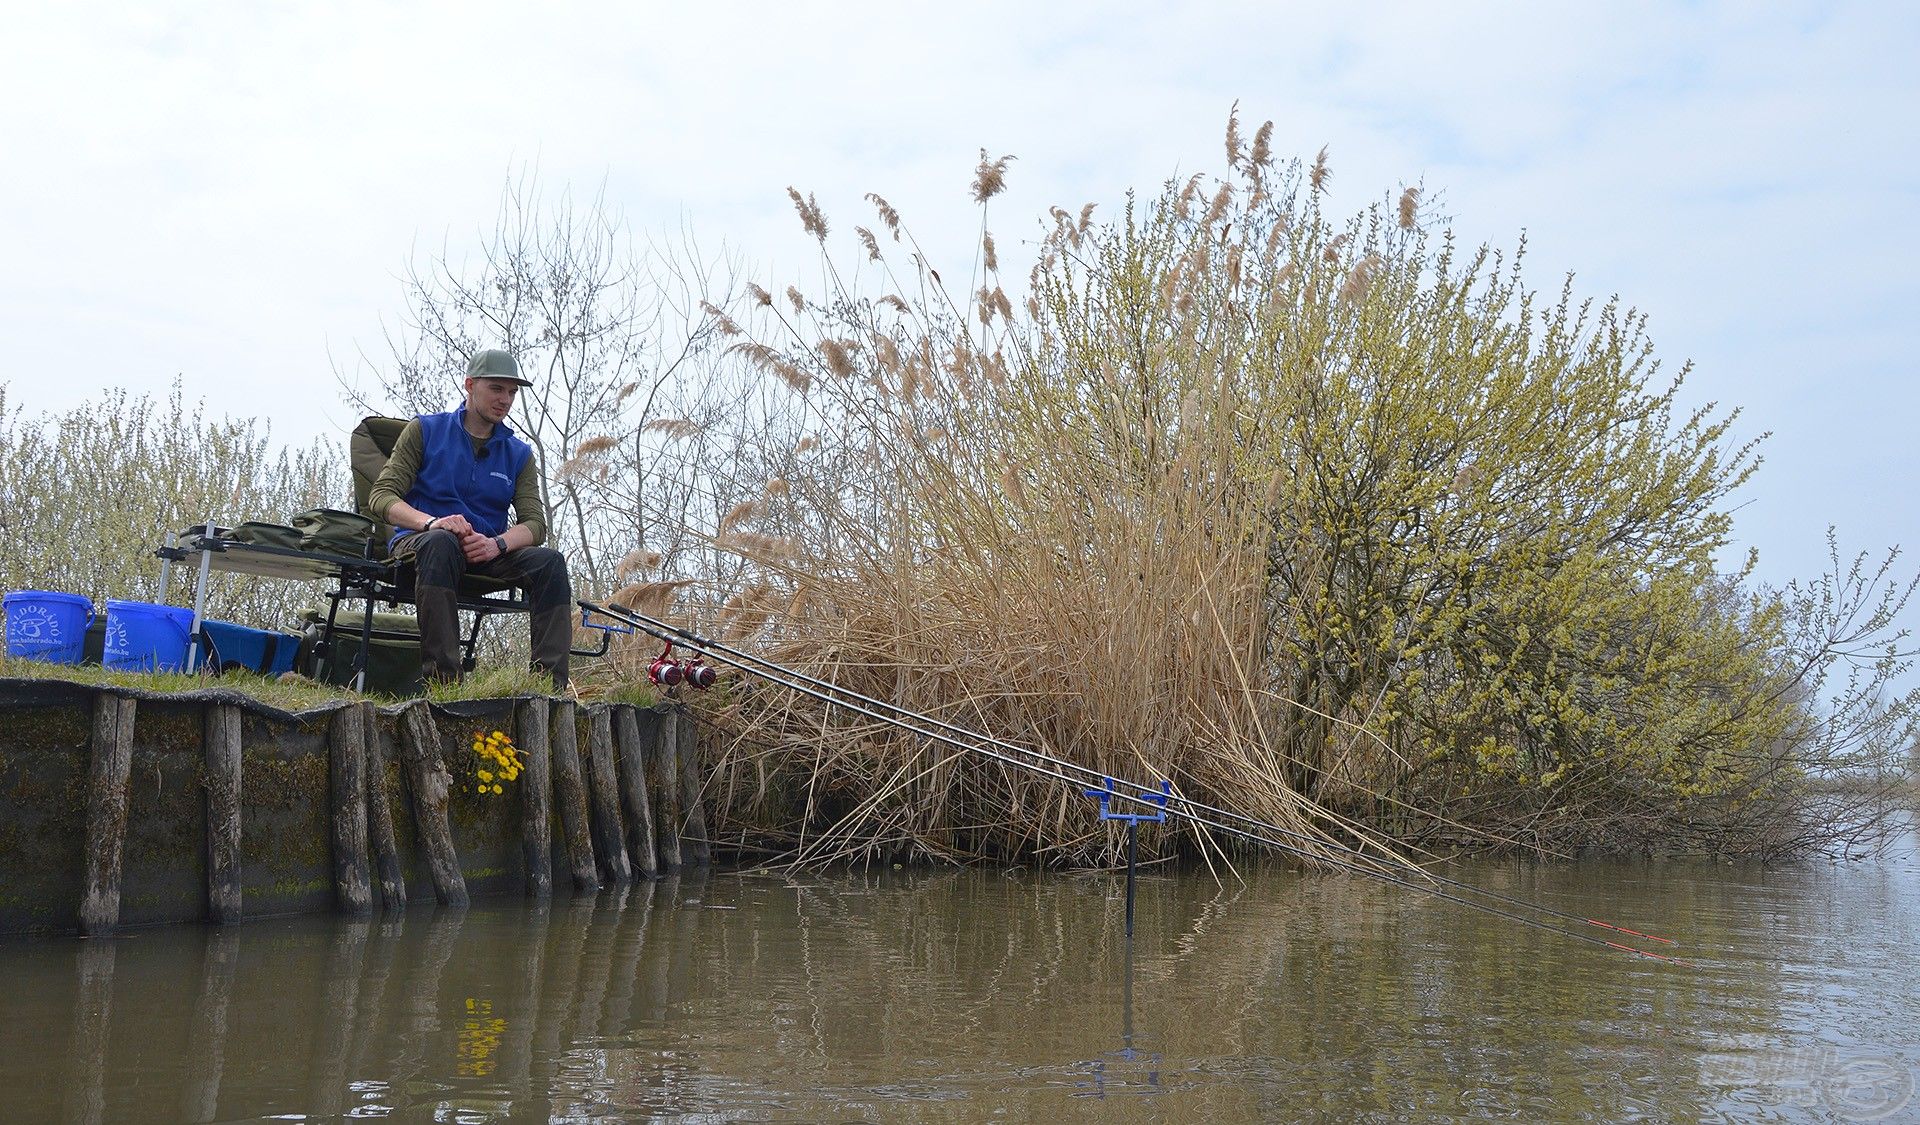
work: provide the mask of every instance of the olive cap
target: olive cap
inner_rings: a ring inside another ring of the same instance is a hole
[[[521,376],[516,360],[511,353],[500,349],[487,349],[475,354],[468,365],[467,377],[498,379],[512,382],[524,387],[531,387],[535,384]]]

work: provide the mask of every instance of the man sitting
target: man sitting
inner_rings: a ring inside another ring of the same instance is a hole
[[[565,557],[541,545],[546,535],[546,517],[533,450],[504,423],[520,388],[533,385],[521,376],[514,356],[503,350],[484,350],[472,357],[464,383],[466,404],[450,412],[420,416],[407,424],[369,495],[368,507],[395,530],[388,549],[396,561],[414,560],[423,672],[427,680],[457,681],[461,675],[456,587],[469,571],[524,589],[531,609],[532,665],[552,677],[556,692],[567,689],[573,599]]]

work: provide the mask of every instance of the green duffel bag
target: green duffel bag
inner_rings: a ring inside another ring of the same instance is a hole
[[[303,531],[295,527],[267,522],[249,521],[236,526],[229,534],[230,538],[241,543],[293,550],[302,550]]]
[[[330,508],[314,508],[296,515],[291,523],[302,533],[301,549],[357,557],[365,557],[375,524],[373,520],[355,513]]]
[[[424,693],[419,639],[415,619],[410,615],[376,612],[366,671],[365,692],[398,697],[416,696]],[[322,651],[322,614],[310,610],[302,616],[306,623],[297,665],[303,675],[338,686],[351,686],[354,662],[360,650],[359,614],[345,611],[337,620],[331,649]]]

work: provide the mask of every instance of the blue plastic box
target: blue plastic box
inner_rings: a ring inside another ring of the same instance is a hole
[[[293,670],[300,639],[296,634],[263,630],[209,619],[202,622],[202,631],[208,643],[201,657],[203,666],[215,671],[241,668],[270,675],[279,675]]]

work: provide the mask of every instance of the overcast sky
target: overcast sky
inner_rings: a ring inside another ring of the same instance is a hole
[[[381,324],[402,310],[399,276],[416,252],[467,253],[492,221],[507,176],[532,165],[551,189],[605,194],[641,235],[686,226],[713,250],[725,244],[759,274],[784,278],[811,257],[784,188],[814,192],[839,231],[871,220],[862,193],[888,196],[940,259],[964,254],[980,219],[966,192],[980,148],[1018,156],[992,217],[1003,246],[1036,232],[1048,205],[1096,202],[1110,215],[1128,189],[1223,166],[1223,122],[1236,99],[1250,127],[1271,117],[1282,156],[1332,152],[1335,210],[1351,210],[1419,181],[1466,239],[1509,245],[1526,231],[1534,284],[1551,291],[1572,270],[1578,292],[1639,305],[1668,364],[1695,361],[1688,398],[1742,406],[1741,436],[1770,431],[1764,468],[1742,495],[1736,531],[1773,582],[1820,571],[1829,522],[1850,551],[1916,543],[1909,483],[1920,469],[1912,339],[1920,241],[1920,7],[1908,4],[1340,4],[1111,5],[1040,3],[749,5],[252,3],[21,5],[9,15],[0,75],[0,336],[9,398],[35,411],[66,409],[116,386],[162,394],[175,377],[217,411],[271,418],[277,439],[342,438],[356,417],[340,400],[332,360],[379,349]]]

